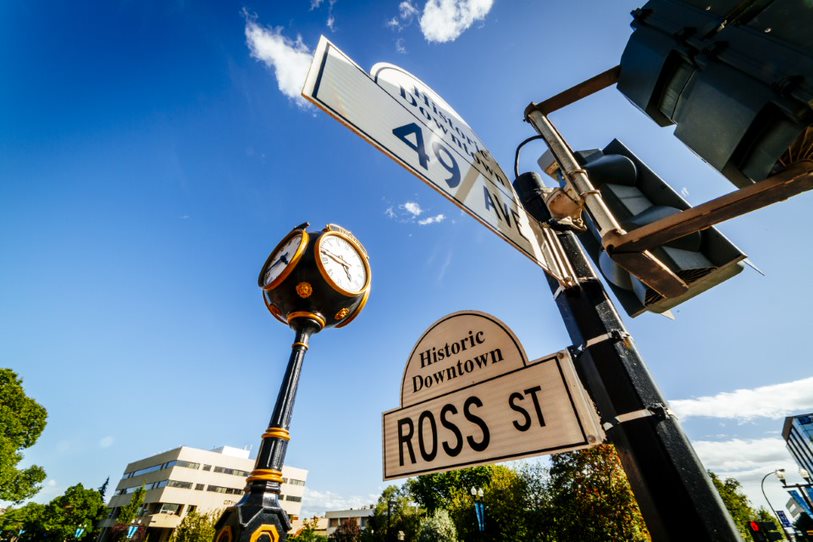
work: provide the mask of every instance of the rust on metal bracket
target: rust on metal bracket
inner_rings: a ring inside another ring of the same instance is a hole
[[[524,113],[526,120],[532,111],[538,111],[545,115],[557,110],[561,109],[579,100],[615,84],[618,81],[620,73],[620,65],[619,65],[582,82],[556,95],[541,102],[528,105]]]

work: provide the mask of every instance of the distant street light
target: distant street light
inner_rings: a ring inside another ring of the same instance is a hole
[[[268,427],[263,434],[254,470],[248,476],[244,496],[238,503],[225,511],[215,525],[215,542],[284,542],[291,527],[290,519],[280,504],[283,465],[290,436],[289,430],[297,387],[310,336],[327,327],[343,327],[355,318],[364,306],[369,296],[371,276],[367,253],[358,240],[348,231],[336,225],[328,225],[320,232],[307,232],[308,222],[291,230],[273,250],[261,270],[258,281],[266,306],[273,316],[296,331],[288,363]]]
[[[475,502],[474,503],[476,518],[477,518],[478,530],[480,533],[484,532],[485,519],[484,516],[484,503],[482,502],[484,494],[483,488],[478,488],[472,487],[470,491],[473,498]]]
[[[777,510],[773,508],[772,504],[770,502],[764,489],[764,482],[769,476],[774,475],[784,484],[785,478],[785,469],[780,468],[766,474],[761,481],[761,490],[765,499],[768,504],[769,509],[777,520],[783,531],[787,534],[786,529],[778,515]]]

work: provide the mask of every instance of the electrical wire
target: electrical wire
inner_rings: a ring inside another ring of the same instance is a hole
[[[514,169],[515,178],[519,177],[519,162],[520,152],[523,146],[528,143],[535,140],[543,139],[543,136],[539,135],[535,135],[528,138],[521,142],[517,147],[515,152]]]

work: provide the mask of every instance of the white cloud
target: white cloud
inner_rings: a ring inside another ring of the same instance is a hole
[[[322,4],[323,0],[311,0],[310,9],[310,10],[314,10],[316,9]]]
[[[803,411],[813,410],[813,377],[790,382],[759,387],[751,389],[739,389],[732,392],[723,392],[713,396],[706,396],[683,400],[670,401],[671,408],[683,419],[695,416],[702,417],[736,419],[745,421],[757,418],[780,418]]]
[[[406,54],[407,50],[405,46],[405,43],[403,38],[398,38],[395,43],[396,47],[396,51],[401,54]]]
[[[430,42],[446,42],[453,41],[476,22],[484,19],[493,6],[493,0],[428,0],[424,8],[420,21],[420,26],[425,39]]]
[[[326,24],[331,31],[335,31],[335,18],[331,12],[328,17]]]
[[[278,84],[279,90],[294,101],[301,107],[306,108],[309,103],[300,95],[312,58],[310,51],[299,34],[294,41],[283,35],[281,28],[267,28],[260,26],[250,17],[246,17],[246,26],[245,31],[247,44],[251,52],[251,56],[265,63],[268,67],[273,68]]]
[[[410,25],[413,21],[418,13],[417,7],[410,1],[405,0],[398,5],[399,12],[398,16],[394,16],[385,23],[387,27],[399,32]]]
[[[100,448],[107,448],[113,445],[114,441],[115,440],[113,436],[108,435],[100,439],[99,444]]]
[[[400,206],[413,216],[420,216],[423,212],[419,204],[416,202],[409,201]]]
[[[765,476],[779,468],[783,468],[787,470],[789,482],[795,478],[797,469],[781,438],[767,438],[747,440],[736,438],[728,441],[692,441],[693,446],[705,468],[712,471],[722,479],[733,478],[740,482],[742,488],[752,505],[757,507],[766,506],[766,502],[762,492],[762,481]],[[763,485],[775,508],[783,508],[788,496],[782,489],[777,479],[769,476]]]
[[[306,488],[303,496],[301,517],[311,517],[315,515],[324,515],[325,511],[330,510],[345,510],[353,508],[357,509],[377,503],[378,495],[369,495],[366,497],[340,495],[331,491],[320,491],[316,489]]]
[[[390,206],[383,212],[387,217],[401,223],[409,223],[416,224],[420,226],[424,226],[443,222],[447,217],[442,213],[429,216],[425,215],[426,211],[418,202],[412,201],[407,201],[396,206]]]
[[[422,226],[442,222],[446,218],[444,214],[437,214],[437,215],[418,220],[418,224]]]
[[[417,15],[418,11],[415,5],[408,1],[402,1],[399,5],[399,18],[405,21],[410,21]]]

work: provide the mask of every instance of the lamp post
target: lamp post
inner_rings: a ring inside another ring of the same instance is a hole
[[[295,336],[287,366],[268,427],[263,434],[254,470],[248,476],[244,496],[237,504],[226,509],[215,525],[215,542],[277,542],[286,540],[292,524],[280,503],[283,464],[290,436],[289,430],[298,383],[310,337],[327,327],[343,327],[352,321],[364,307],[369,296],[371,276],[367,253],[359,241],[348,231],[336,225],[328,225],[320,232],[307,232],[307,222],[292,230],[273,250],[263,266],[258,280],[266,306],[274,317],[294,330]]]
[[[774,475],[783,483],[785,479],[785,469],[780,468],[768,473],[762,478],[761,483],[761,490],[764,497],[768,505],[769,510],[772,514],[777,520],[780,526],[787,537],[787,531],[776,511],[770,502],[764,489],[764,482],[769,476]]]
[[[805,469],[801,467],[800,472],[800,476],[805,480],[806,484],[787,484],[787,481],[783,471],[781,476],[777,475],[784,489],[798,489],[803,499],[811,510],[813,510],[813,502],[811,502],[810,495],[806,492],[807,488],[813,487],[811,476],[809,472]]]
[[[474,500],[475,511],[479,533],[483,534],[485,525],[484,516],[484,505],[483,501],[484,492],[482,488],[471,487],[471,494]]]

